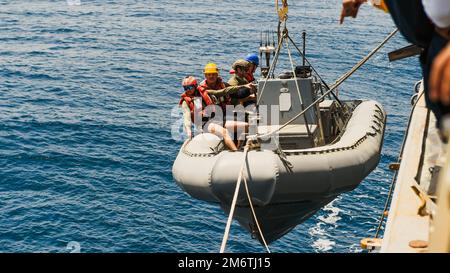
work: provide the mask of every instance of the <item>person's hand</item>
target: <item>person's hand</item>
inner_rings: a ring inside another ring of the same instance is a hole
[[[187,129],[186,132],[187,139],[191,140],[192,138],[192,131],[189,129]]]
[[[249,89],[251,93],[254,93],[252,94],[256,93],[257,89],[255,84],[251,83],[249,83],[244,86]]]
[[[448,43],[446,47],[440,52],[438,56],[434,59],[431,70],[429,84],[430,94],[429,94],[431,101],[436,102],[440,102],[444,105],[450,105],[450,43]]]
[[[350,16],[354,18],[356,18],[358,12],[360,7],[363,3],[367,2],[367,0],[343,0],[342,6],[343,5],[340,18],[340,23],[341,25],[344,21],[344,18]]]

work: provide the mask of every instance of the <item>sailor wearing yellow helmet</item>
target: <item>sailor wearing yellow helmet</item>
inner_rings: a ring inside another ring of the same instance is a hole
[[[225,110],[225,106],[227,105],[230,100],[230,98],[225,89],[226,86],[222,79],[219,75],[219,71],[217,65],[214,63],[209,63],[205,65],[203,72],[205,78],[200,84],[198,88],[203,91],[204,90],[211,90],[207,93],[214,96],[218,99],[217,103]],[[222,90],[224,92],[213,92],[218,90]]]
[[[215,63],[209,63],[205,65],[203,72],[205,77],[198,87],[199,91],[207,91],[210,96],[215,100],[215,103],[221,106],[225,112],[226,105],[230,105],[232,101],[231,100],[230,95],[237,93],[240,89],[246,89],[248,90],[252,88],[250,84],[247,84],[231,86],[227,83],[225,83],[219,75],[219,69]]]
[[[252,85],[247,82],[247,84],[230,86],[227,82],[226,84],[219,75],[219,69],[215,63],[209,63],[205,65],[203,72],[205,77],[198,87],[199,92],[206,91],[215,103],[221,107],[223,111],[224,123],[224,127],[231,132],[237,132],[237,135],[241,136],[240,135],[248,130],[248,123],[244,122],[236,121],[232,119],[226,120],[226,105],[232,105],[232,100],[230,95],[234,95],[239,93],[245,90],[249,91],[253,88]],[[239,138],[237,144],[239,148],[241,142]],[[211,133],[215,133],[213,127]]]

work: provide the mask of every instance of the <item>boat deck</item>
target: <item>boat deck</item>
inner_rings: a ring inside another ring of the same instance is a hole
[[[445,158],[445,147],[438,134],[435,124],[436,120],[434,115],[426,108],[424,96],[421,90],[419,94],[419,99],[412,113],[397,178],[395,184],[395,189],[393,194],[383,239],[382,242],[380,252],[387,253],[419,253],[428,251],[428,246],[430,230],[430,222],[432,218],[432,212],[435,211],[435,203],[434,203],[439,166],[443,166],[442,158]]]

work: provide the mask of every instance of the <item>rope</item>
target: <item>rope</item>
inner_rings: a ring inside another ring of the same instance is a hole
[[[281,48],[277,49],[278,50],[277,54],[275,54],[274,58],[274,62],[272,67],[271,76],[273,78],[275,78],[275,70],[277,65],[281,50]],[[281,21],[279,24],[278,34],[279,44],[280,45],[282,45],[283,40],[282,37],[287,30],[287,26],[285,21],[284,24],[283,32],[284,33],[280,34]],[[270,74],[267,75],[270,76]]]
[[[398,29],[395,29],[374,49],[365,57],[359,62],[349,71],[339,78],[333,85],[331,89],[333,90],[337,87],[343,82],[347,79],[358,69],[363,65],[380,49],[398,32]]]
[[[259,105],[260,99],[262,96],[265,90],[266,85],[267,83],[267,79],[269,78],[271,70],[273,69],[274,65],[276,62],[278,58],[278,56],[281,50],[281,46],[283,41],[281,38],[278,44],[274,59],[273,58],[272,63],[270,67],[269,68],[268,75],[267,73],[266,81],[264,81],[264,83],[263,87],[261,91],[261,94],[258,96],[257,105]]]
[[[296,44],[290,36],[288,36],[288,38],[304,60],[306,61],[313,71],[318,77],[321,81],[327,90],[331,89],[330,88],[313,66]],[[343,105],[342,103],[334,92],[331,92],[331,93],[340,106],[343,107]]]
[[[252,213],[259,232],[261,238],[268,253],[270,252],[268,245],[263,234],[259,223],[257,219],[255,211],[253,205],[245,176],[243,175],[246,162],[247,155],[250,147],[250,142],[249,140],[244,149],[244,156],[237,181],[235,190],[231,206],[230,211],[225,230],[220,250],[220,253],[224,253],[229,236],[229,233],[231,226],[237,201],[237,198],[239,194],[240,186],[242,179],[244,180],[244,184]]]
[[[293,62],[290,49],[289,47],[289,43],[287,38],[285,38],[286,44],[287,49],[290,62],[292,71],[294,78],[294,80],[298,94],[301,108],[302,110],[304,107],[304,106],[301,94],[300,93],[300,89],[298,84],[297,77],[295,71]],[[309,136],[311,136],[311,133],[307,119],[305,115],[303,115],[304,120],[306,127],[308,135]]]
[[[220,250],[220,253],[224,253],[228,239],[232,220],[233,218],[235,207],[237,202],[237,198],[239,193],[240,186],[243,175],[243,171],[244,169],[249,148],[249,144],[246,144],[246,145],[244,149],[244,159],[240,169],[238,178],[231,206],[229,215],[224,234]]]
[[[292,173],[293,171],[293,167],[294,167],[292,163],[288,160],[287,156],[281,148],[278,142],[277,145],[277,150],[275,151],[278,155],[280,159],[283,163],[283,164],[286,168],[289,173]]]
[[[284,124],[278,128],[272,131],[261,136],[262,137],[267,137],[277,133],[278,132],[294,121],[302,115],[307,111],[313,106],[328,95],[344,82],[347,79],[358,69],[364,64],[382,47],[398,32],[398,29],[395,29],[374,49],[365,57],[360,61],[349,71],[340,77],[330,88],[330,89],[312,103],[305,109]]]
[[[252,204],[250,193],[248,187],[247,181],[245,177],[245,175],[243,178],[248,200],[249,200],[250,207],[254,218],[254,220],[257,226],[261,239],[262,240],[267,252],[270,253],[271,253],[267,243],[263,234],[258,220],[254,209],[253,202]]]
[[[385,218],[386,217],[385,212],[387,211],[393,192],[395,183],[398,175],[398,171],[396,171],[394,175],[390,184],[390,187],[387,199],[386,200],[383,212],[380,217],[379,223],[376,231],[375,238],[378,238],[380,232]],[[412,116],[418,102],[423,95],[423,91],[419,96],[416,102],[413,106],[411,110],[411,111],[408,124],[406,128],[405,134],[403,139],[402,146],[397,162],[399,164],[402,160],[403,153],[407,137],[409,133],[409,128],[411,121]]]

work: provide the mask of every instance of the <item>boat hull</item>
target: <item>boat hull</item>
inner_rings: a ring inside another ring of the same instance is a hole
[[[355,108],[347,124],[345,131],[335,144],[300,150],[285,150],[283,154],[269,150],[250,150],[245,159],[244,175],[247,180],[252,201],[256,208],[256,213],[267,241],[272,242],[284,235],[342,193],[353,190],[377,165],[380,159],[386,119],[386,113],[376,101],[364,101]],[[220,203],[222,208],[227,212],[231,203],[240,169],[244,161],[244,153],[224,151],[215,154],[211,148],[220,144],[220,139],[211,135],[209,144],[201,140],[202,136],[198,136],[191,141],[184,144],[173,166],[174,179],[190,195],[203,201]],[[235,216],[242,226],[251,232],[255,232],[254,219],[250,212],[245,187],[241,186]]]

